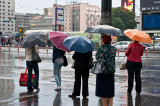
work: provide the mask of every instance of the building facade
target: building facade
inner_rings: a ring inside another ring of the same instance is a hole
[[[97,6],[90,5],[86,3],[72,3],[74,4],[65,5],[66,9],[66,19],[65,32],[83,32],[89,27],[94,26],[100,24],[101,15],[101,11],[99,7]]]
[[[0,33],[1,31],[3,35],[9,36],[13,34],[14,32],[15,34],[15,0],[0,0]]]

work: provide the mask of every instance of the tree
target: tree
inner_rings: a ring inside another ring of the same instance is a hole
[[[136,27],[135,15],[134,12],[128,11],[130,10],[125,9],[122,7],[118,7],[116,8],[112,8],[111,24],[111,25],[120,29],[123,31],[127,29],[135,29]]]

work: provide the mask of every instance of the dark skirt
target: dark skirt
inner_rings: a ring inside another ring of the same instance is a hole
[[[96,96],[106,98],[110,98],[114,97],[115,88],[113,87],[115,86],[114,83],[114,74],[97,74],[96,81]]]

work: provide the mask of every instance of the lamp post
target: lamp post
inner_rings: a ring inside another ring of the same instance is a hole
[[[73,8],[72,17],[72,30],[74,33],[74,4],[78,2],[76,1],[72,1],[71,3],[73,4]]]
[[[112,4],[112,0],[102,0],[101,5],[101,17],[102,25],[108,24],[106,25],[111,25],[111,14]]]

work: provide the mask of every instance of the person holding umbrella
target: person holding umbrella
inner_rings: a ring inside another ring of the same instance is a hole
[[[63,56],[65,55],[65,51],[62,50],[57,48],[55,45],[53,48],[53,55],[52,56],[53,68],[54,66],[53,70],[54,76],[57,86],[57,87],[53,89],[57,90],[61,90],[61,69],[63,65],[64,61]]]
[[[74,62],[75,76],[74,88],[72,94],[68,95],[69,97],[74,98],[77,96],[80,96],[81,82],[81,78],[82,76],[82,81],[83,83],[82,88],[82,92],[83,98],[87,98],[85,97],[89,96],[88,90],[88,86],[89,70],[89,62],[92,58],[92,51],[93,51],[95,47],[95,43],[91,40],[84,36],[80,36],[76,35],[78,36],[70,36],[65,38],[63,44],[65,47],[72,51],[76,51],[75,52],[72,57],[75,63]]]
[[[35,90],[33,89],[39,90],[39,71],[38,62],[41,62],[41,58],[40,61],[36,61],[36,58],[34,57],[38,56],[39,58],[39,53],[37,49],[37,45],[43,42],[46,38],[46,37],[45,33],[41,32],[34,32],[30,34],[25,37],[21,43],[22,47],[25,48],[26,65],[28,70],[27,83],[27,89],[29,92]],[[34,69],[35,76],[34,81],[34,88],[32,88],[32,83],[31,79],[32,75],[32,69]],[[35,54],[37,55],[32,55]]]
[[[142,61],[141,57],[143,54],[143,46],[138,42],[147,43],[151,43],[151,39],[149,35],[144,32],[137,30],[133,29],[129,29],[124,31],[125,35],[131,39],[132,39],[133,43],[129,44],[127,49],[125,53],[126,57],[127,55],[127,60],[126,67],[128,71],[128,88],[127,93],[130,94],[132,93],[134,78],[135,75],[136,87],[136,93],[138,96],[141,92],[141,75]]]
[[[104,33],[101,37],[102,40],[101,41],[102,46],[100,46],[97,50],[96,57],[97,61],[99,59],[104,58],[106,66],[107,66],[108,70],[105,70],[108,72],[104,74],[97,74],[96,79],[96,96],[101,97],[102,102],[103,106],[107,106],[107,98],[109,101],[110,106],[113,106],[113,100],[115,89],[114,78],[115,68],[115,64],[116,48],[112,46],[111,47],[111,42],[112,40],[110,35],[105,35]]]
[[[35,46],[31,48],[25,48],[25,51],[26,63],[28,71],[27,82],[27,90],[29,91],[33,91],[33,89],[39,90],[38,85],[39,87],[39,70],[38,63],[37,62],[32,60],[32,51],[35,51],[38,55],[39,53],[37,49],[37,46]],[[34,88],[32,88],[32,83],[31,79],[32,75],[32,69],[34,69],[35,76],[34,83]]]
[[[81,82],[81,76],[82,78],[82,83],[83,81],[82,85],[83,83],[82,88],[82,92],[83,98],[87,98],[85,97],[89,96],[88,90],[88,86],[89,70],[89,62],[92,57],[92,53],[91,51],[89,52],[83,53],[75,52],[72,57],[75,62],[74,66],[75,70],[75,77],[74,88],[72,94],[68,95],[68,96],[72,98],[78,96],[80,96]]]

